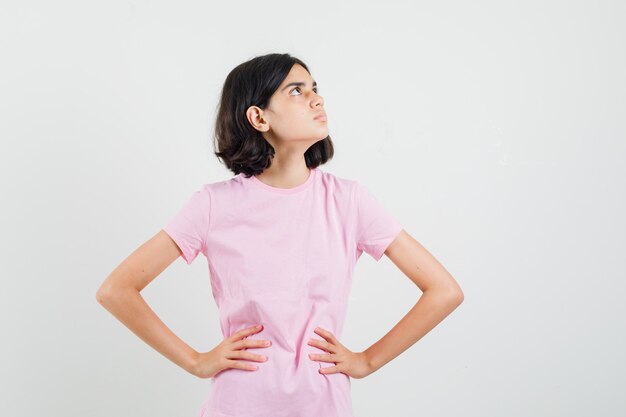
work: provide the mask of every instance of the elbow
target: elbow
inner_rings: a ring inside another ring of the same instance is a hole
[[[102,288],[100,288],[96,293],[96,299],[99,304],[104,305],[106,297],[107,297],[106,291]]]
[[[97,290],[96,295],[96,299],[99,304],[105,306],[113,296],[113,291],[110,287],[106,285],[103,285]]]
[[[462,303],[464,300],[464,294],[460,289],[457,294],[455,299],[457,304],[458,305],[462,304]]]
[[[130,287],[121,287],[117,285],[109,283],[103,283],[96,293],[96,298],[97,302],[108,310],[109,310],[116,304],[126,297],[129,292],[133,293],[135,292],[139,293],[139,291],[134,288]]]
[[[462,290],[457,286],[458,287],[454,288],[450,291],[451,295],[450,296],[452,300],[453,303],[458,306],[459,305],[464,301],[464,294]]]
[[[447,286],[447,293],[451,300],[451,302],[458,306],[459,305],[464,301],[464,294],[458,283],[456,281],[452,280],[451,284]]]
[[[441,286],[431,290],[429,289],[423,292],[432,292],[437,295],[437,296],[441,302],[454,307],[455,308],[462,303],[464,299],[464,295],[460,288],[456,287]]]
[[[461,289],[457,286],[452,288],[447,288],[445,291],[446,297],[449,301],[449,302],[455,306],[461,305],[464,300],[464,294]]]

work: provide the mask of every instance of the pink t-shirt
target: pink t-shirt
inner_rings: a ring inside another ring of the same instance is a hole
[[[222,335],[227,337],[240,330],[263,323],[264,329],[248,338],[272,340],[272,346],[246,350],[269,357],[265,362],[236,359],[258,366],[258,370],[225,369],[212,378],[210,391],[200,410],[200,417],[353,417],[350,377],[343,373],[322,375],[318,369],[336,364],[311,360],[308,355],[329,353],[306,343],[310,338],[324,340],[313,331],[318,326],[330,331],[341,341],[353,270],[363,250],[378,261],[388,246],[401,231],[403,227],[366,188],[356,181],[340,178],[319,168],[311,169],[308,179],[299,186],[287,189],[270,186],[253,176],[237,175],[227,180],[202,185],[163,229],[178,245],[187,264],[191,264],[200,252],[207,258],[212,293],[218,308]]]

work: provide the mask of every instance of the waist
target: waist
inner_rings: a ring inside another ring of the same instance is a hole
[[[320,364],[307,358],[310,363],[288,366],[281,364],[260,363],[257,371],[248,371],[230,368],[219,373],[213,378],[208,403],[209,416],[230,417],[345,417],[353,417],[351,394],[351,381],[349,376],[343,373],[327,374],[319,374]],[[323,366],[333,366],[326,362]]]

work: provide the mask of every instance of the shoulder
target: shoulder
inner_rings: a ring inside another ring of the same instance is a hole
[[[205,194],[213,196],[225,197],[243,189],[244,187],[244,180],[241,175],[236,175],[232,177],[227,179],[204,183],[200,186],[199,191]]]
[[[340,196],[342,200],[348,201],[352,206],[356,206],[360,211],[363,207],[376,206],[381,204],[381,203],[375,193],[371,191],[371,188],[363,182],[356,179],[342,177],[329,173],[324,173],[325,180],[328,184],[332,184],[333,192],[336,195]]]
[[[356,189],[359,185],[358,181],[356,180],[337,175],[317,168],[319,175],[320,183],[322,183],[326,189],[331,190],[333,193],[345,196],[345,197],[350,198],[354,196]]]

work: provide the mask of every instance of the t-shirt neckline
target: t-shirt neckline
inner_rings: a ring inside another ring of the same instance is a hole
[[[253,175],[249,178],[250,182],[256,186],[271,192],[282,194],[290,194],[299,192],[307,188],[312,183],[314,179],[317,174],[317,167],[313,168],[310,168],[309,176],[303,183],[297,186],[289,188],[281,188],[272,186],[265,183],[257,178]]]

